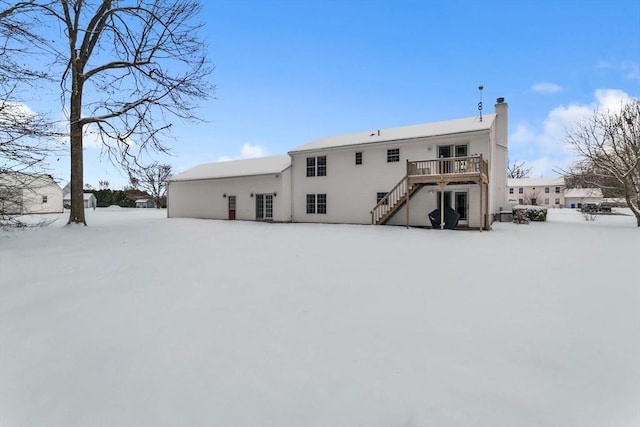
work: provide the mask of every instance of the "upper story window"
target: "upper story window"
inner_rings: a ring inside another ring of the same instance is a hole
[[[518,194],[523,194],[524,192],[522,187],[520,187],[518,191],[520,193]]]
[[[513,188],[509,188],[509,194],[513,194],[514,193],[514,189]]]
[[[546,194],[550,193],[550,188],[549,187],[545,187],[545,193],[548,193]]]
[[[306,163],[307,170],[306,177],[322,176],[326,176],[327,168],[327,163],[326,156],[320,156],[316,157],[306,157],[307,165]]]
[[[362,163],[362,152],[356,152],[355,155],[355,164],[357,165],[361,165]]]
[[[42,202],[43,204],[48,203],[48,196],[44,195],[42,197]]]
[[[560,192],[560,188],[561,187],[557,186],[555,188],[555,193],[559,194]]]
[[[388,149],[387,152],[387,162],[399,162],[400,160],[400,152],[399,148],[396,148],[392,149]]]

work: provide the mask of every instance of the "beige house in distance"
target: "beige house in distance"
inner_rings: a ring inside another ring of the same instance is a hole
[[[435,211],[443,213],[446,207],[458,214],[460,227],[488,229],[495,215],[507,206],[507,105],[502,97],[497,99],[494,113],[453,120],[325,137],[294,148],[286,155],[200,165],[173,176],[168,182],[168,217],[182,217],[303,222],[423,226],[434,226],[429,214]]]
[[[567,188],[563,177],[551,177],[549,178],[530,178],[508,179],[508,199],[509,205],[532,205],[543,206],[549,208],[581,208],[583,203],[601,203],[603,200],[603,195],[601,189],[597,188]]]
[[[0,174],[0,210],[3,214],[10,215],[42,214],[57,213],[63,212],[63,198],[62,189],[50,175],[36,174],[29,174],[16,172]]]
[[[565,208],[565,196],[566,186],[563,177],[551,177],[549,178],[530,178],[508,179],[508,200],[510,205],[532,205],[543,206],[549,208]]]

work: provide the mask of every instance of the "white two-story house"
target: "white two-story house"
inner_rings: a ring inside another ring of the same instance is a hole
[[[507,104],[499,97],[494,113],[461,119],[321,138],[295,148],[288,153],[288,159],[280,156],[263,161],[265,165],[275,162],[277,167],[262,171],[262,175],[253,172],[252,166],[257,160],[243,160],[198,166],[175,176],[169,181],[168,192],[169,216],[181,216],[225,219],[270,220],[307,222],[365,224],[389,224],[413,226],[430,226],[434,223],[427,217],[430,212],[450,207],[459,215],[459,226],[483,229],[490,227],[493,215],[507,206]],[[261,207],[265,197],[255,198],[255,194],[273,194],[278,192],[278,215],[265,218]],[[229,214],[229,195],[236,213],[242,209],[237,205],[241,199],[246,206],[242,216]],[[272,180],[269,192],[259,187],[265,179]],[[238,188],[238,182],[247,184]],[[209,194],[203,201],[198,198]]]

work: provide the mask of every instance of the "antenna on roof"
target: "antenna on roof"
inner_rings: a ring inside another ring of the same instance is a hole
[[[479,121],[482,122],[482,108],[483,110],[482,95],[483,85],[479,85],[478,90],[479,88],[480,100],[477,107],[479,111]]]

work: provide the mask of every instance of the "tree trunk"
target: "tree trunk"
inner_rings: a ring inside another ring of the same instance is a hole
[[[68,223],[86,224],[83,190],[84,185],[83,180],[83,125],[81,121],[82,99],[82,69],[76,57],[72,62],[72,88],[70,98],[70,137],[71,159],[70,163],[71,189],[71,208]]]

